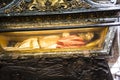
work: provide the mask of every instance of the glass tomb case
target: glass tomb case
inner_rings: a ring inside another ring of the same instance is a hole
[[[23,54],[23,55],[27,54],[32,55],[37,55],[44,56],[42,55],[55,56],[67,56],[65,57],[72,55],[81,55],[88,56],[96,54],[99,55],[109,55],[110,50],[111,48],[112,42],[114,38],[116,28],[112,27],[96,27],[80,28],[76,28],[72,27],[74,28],[64,29],[44,30],[30,31],[21,31],[5,32],[1,32],[0,35],[0,44],[1,50],[0,48],[1,54],[7,53],[12,54],[10,53],[15,53],[15,55],[19,55]],[[109,36],[112,35],[114,36]]]
[[[62,51],[67,50],[68,47],[71,50],[96,50],[103,49],[103,45],[108,29],[108,27],[104,27],[102,28],[86,28],[70,29],[55,30],[51,30],[35,31],[30,31],[14,32],[4,32],[0,34],[0,40],[1,46],[4,50],[8,51],[25,50],[32,50],[34,49],[42,51],[47,51],[47,49],[52,49],[56,51]]]

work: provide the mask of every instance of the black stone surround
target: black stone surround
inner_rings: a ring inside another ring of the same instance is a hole
[[[0,80],[113,80],[106,61],[103,59],[86,58],[81,57],[83,58],[71,58],[67,59],[57,58],[51,58],[33,59],[33,58],[25,60],[1,60],[0,65]]]

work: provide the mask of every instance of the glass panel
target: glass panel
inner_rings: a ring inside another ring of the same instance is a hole
[[[0,36],[0,40],[1,48],[7,51],[19,51],[17,50],[24,51],[31,51],[35,52],[37,51],[39,52],[52,50],[50,51],[66,51],[83,50],[96,50],[103,49],[104,46],[103,46],[105,38],[108,28],[109,27],[104,27],[100,28],[96,27],[98,28],[87,28],[71,29],[54,30],[48,30],[36,31],[32,31],[16,32],[9,32],[1,33]]]

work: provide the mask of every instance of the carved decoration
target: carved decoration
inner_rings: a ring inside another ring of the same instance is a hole
[[[4,13],[16,12],[20,12],[25,10],[27,4],[26,4],[24,0],[21,0],[17,1],[13,1],[15,2],[10,4],[12,5],[9,4],[8,8],[6,5],[3,9],[0,9],[0,12],[3,12],[4,10]]]
[[[97,3],[96,1],[90,0],[8,0],[6,1],[2,0],[0,3],[0,13],[17,13],[26,12],[37,11],[41,12],[52,11],[60,11],[71,10],[75,9],[73,10],[81,10],[90,8],[95,7],[106,7],[114,5],[116,3],[112,4],[113,3],[108,4],[104,3],[106,4]]]
[[[22,0],[18,1],[15,1],[14,4],[13,4],[8,7],[5,7],[9,5],[6,5],[4,6],[4,3],[0,3],[1,4],[3,4],[3,6],[0,7],[0,12],[3,12],[4,10],[5,13],[14,12],[29,11],[49,11],[62,10],[66,10],[78,8],[90,8],[91,7],[90,4],[89,4],[83,0]],[[2,9],[3,8],[5,9]]]
[[[29,7],[29,10],[33,10],[37,9],[41,11],[52,10],[66,9],[78,8],[80,7],[83,8],[81,7],[88,8],[91,6],[83,1],[79,0],[33,0]]]

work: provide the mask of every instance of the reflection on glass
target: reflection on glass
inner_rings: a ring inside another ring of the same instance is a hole
[[[112,3],[116,3],[117,0],[94,0],[92,1],[105,4],[109,3],[107,4]]]
[[[81,50],[85,50],[98,49],[102,49],[103,47],[104,42],[106,33],[107,33],[108,27],[98,28],[99,27],[95,28],[87,28],[71,29],[55,30],[36,31],[32,31],[18,32],[9,32],[1,33],[0,36],[0,43],[2,48],[7,51],[22,50],[33,50],[34,48],[34,52],[36,50],[41,50],[39,51],[46,50],[54,50],[58,51],[70,49],[77,50],[75,49]]]

